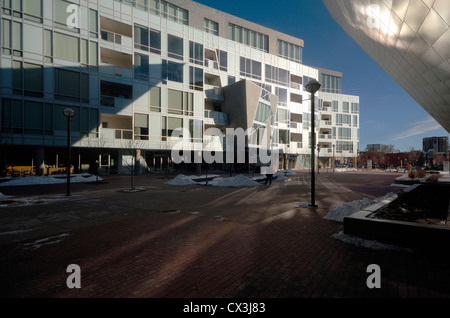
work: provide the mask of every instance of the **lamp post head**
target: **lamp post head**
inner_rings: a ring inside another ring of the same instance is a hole
[[[63,112],[64,116],[68,117],[72,117],[76,114],[75,113],[71,108],[65,108]]]
[[[316,93],[321,87],[321,85],[317,80],[313,79],[311,79],[305,86],[306,91],[312,94]]]

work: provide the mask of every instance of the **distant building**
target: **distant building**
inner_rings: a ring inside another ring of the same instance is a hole
[[[392,152],[394,151],[394,147],[393,145],[375,144],[368,144],[367,147],[366,151],[369,152]]]
[[[427,138],[423,138],[423,151],[426,152],[433,151],[437,153],[447,153],[448,151],[448,146],[449,144],[448,137],[425,137]]]

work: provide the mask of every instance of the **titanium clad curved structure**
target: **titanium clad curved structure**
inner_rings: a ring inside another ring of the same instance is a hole
[[[450,133],[450,8],[448,0],[343,0],[322,0],[335,21],[399,84],[441,125]]]

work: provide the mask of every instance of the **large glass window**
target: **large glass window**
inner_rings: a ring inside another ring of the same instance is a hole
[[[349,125],[351,125],[351,115],[340,114],[336,114],[336,125],[340,125],[340,126],[344,124]]]
[[[265,69],[266,82],[273,83],[285,86],[289,86],[289,71],[266,64]]]
[[[77,28],[69,28],[67,25],[67,21],[68,17],[73,13],[67,11],[68,6],[74,4],[72,3],[67,1],[61,0],[53,0],[53,21],[55,26],[59,28],[74,32],[79,33],[79,29]],[[34,1],[32,0],[29,2]]]
[[[178,37],[170,34],[168,34],[168,56],[176,59],[183,60],[183,38]]]
[[[267,52],[269,51],[269,38],[268,36],[242,27],[231,23],[229,25],[229,39],[264,51]]]
[[[54,85],[55,99],[73,101],[81,102],[85,103],[89,103],[89,75],[87,74],[71,71],[63,69],[54,69]],[[68,82],[71,85],[67,85]]]
[[[23,0],[23,6],[24,18],[35,22],[42,23],[42,0]],[[14,2],[18,2],[22,0],[14,0]]]
[[[29,63],[23,63],[24,71],[24,93],[26,96],[43,97],[43,85],[44,81],[43,74],[43,69],[42,65],[38,65]]]
[[[278,55],[280,56],[288,59],[295,62],[302,63],[302,47],[285,41],[279,40],[278,41],[277,49],[278,51]]]
[[[247,58],[241,57],[240,60],[240,75],[243,76],[249,77],[260,80],[261,78],[261,63]]]
[[[58,59],[66,60],[74,62],[80,62],[79,50],[80,52],[80,43],[79,38],[60,33],[54,31],[54,43],[53,47],[54,51],[54,57]]]
[[[183,83],[183,69],[184,65],[182,63],[178,63],[170,61],[163,60],[162,67],[162,77],[164,81],[168,81],[167,80],[176,82]]]
[[[338,130],[338,138],[341,139],[351,139],[351,128],[347,128],[339,127]]]
[[[138,25],[135,25],[134,30],[134,38],[135,48],[146,51],[149,51],[153,53],[160,54],[161,52],[161,38],[160,31],[149,29],[146,27]]]
[[[43,134],[43,104],[38,102],[26,101],[24,103],[24,112],[27,116],[24,116],[24,122],[25,134]]]
[[[171,89],[168,89],[168,112],[172,114],[184,115],[193,116],[193,94],[191,93],[179,91]]]

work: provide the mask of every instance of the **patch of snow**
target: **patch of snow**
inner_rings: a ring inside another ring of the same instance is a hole
[[[377,198],[373,200],[366,198],[361,199],[363,200],[358,200],[347,203],[345,203],[338,207],[330,211],[329,211],[327,215],[322,218],[335,221],[343,222],[344,218],[365,208],[376,203],[381,202],[394,195],[393,193],[389,193],[384,196]]]
[[[186,185],[199,184],[191,178],[187,176],[181,174],[179,175],[170,181],[168,182],[166,182],[166,184],[173,185],[182,186]]]
[[[362,247],[377,250],[389,250],[396,251],[413,252],[414,250],[393,245],[381,243],[377,241],[364,239],[359,237],[357,237],[343,233],[343,230],[338,233],[331,236],[334,238],[340,240],[346,243],[352,244],[358,247]]]
[[[32,250],[40,248],[41,246],[59,243],[60,241],[61,243],[62,239],[52,241],[52,239],[64,237],[71,235],[67,233],[65,233],[58,236],[52,237],[47,238],[38,240],[32,243],[25,243],[24,246],[28,247]]]
[[[0,183],[0,186],[14,186],[31,185],[54,184],[67,183],[67,178],[63,175],[51,175],[49,176],[31,176],[19,177]],[[87,174],[71,174],[70,182],[72,183],[96,181],[97,177],[93,175]],[[98,180],[102,180],[102,178],[98,176]]]
[[[233,177],[225,178],[216,178],[213,180],[208,182],[209,185],[223,187],[247,187],[260,186],[260,183],[253,180],[241,174],[238,175]]]
[[[0,192],[0,199],[6,199],[11,197],[12,196],[5,195]]]
[[[339,172],[355,171],[357,171],[357,169],[355,168],[335,168],[334,171]]]
[[[0,232],[0,235],[12,235],[28,232],[34,230],[32,229],[28,229],[26,230],[20,230],[5,232]]]

